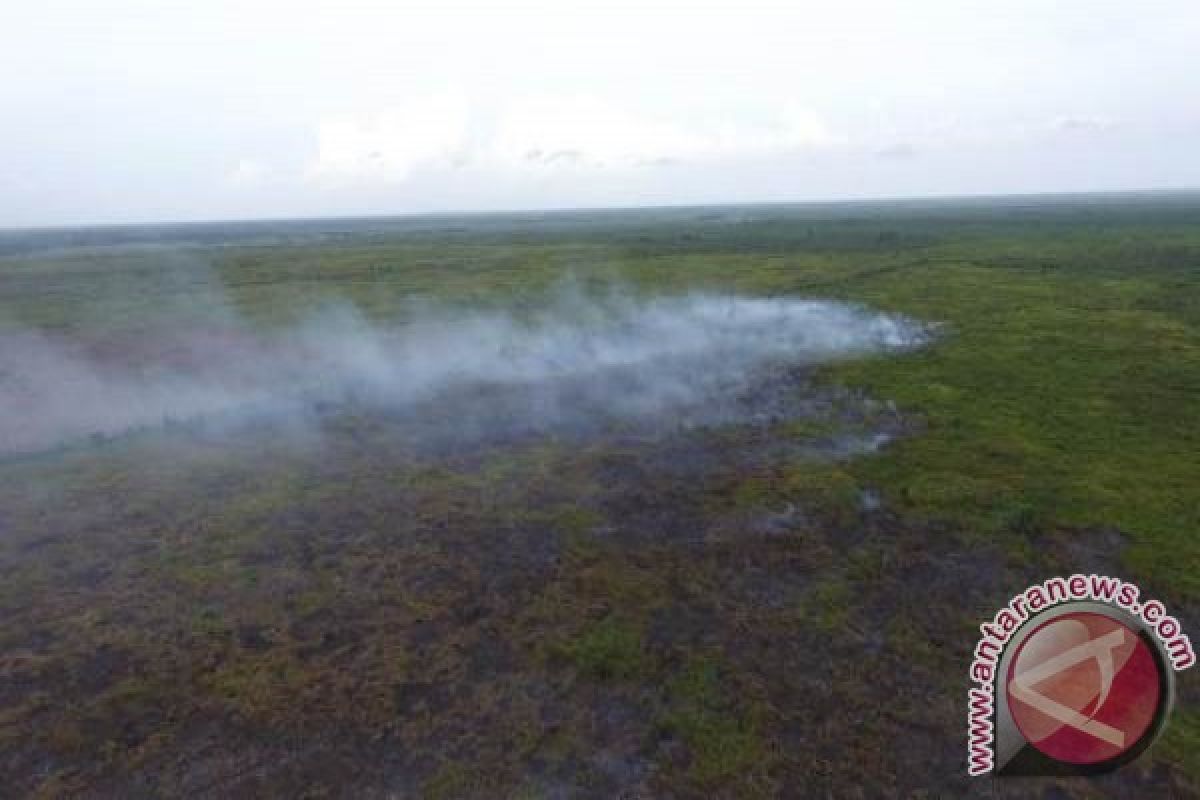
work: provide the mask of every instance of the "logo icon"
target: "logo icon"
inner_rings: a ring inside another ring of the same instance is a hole
[[[1166,720],[1171,692],[1170,673],[1160,648],[1136,621],[1114,608],[1093,603],[1070,603],[1036,621],[1014,639],[1003,660],[998,675],[999,716],[997,730],[1001,774],[1083,774],[1110,770],[1138,756],[1153,740]]]
[[[1009,707],[1016,726],[1028,742],[1049,757],[1070,763],[1093,764],[1116,758],[1140,740],[1153,723],[1161,698],[1158,666],[1149,646],[1132,630],[1117,620],[1093,612],[1068,613],[1037,628],[1022,644],[1010,666],[1007,685]]]

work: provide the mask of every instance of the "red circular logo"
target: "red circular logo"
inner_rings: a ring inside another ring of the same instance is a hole
[[[1158,660],[1139,634],[1121,622],[1103,614],[1080,611],[1056,617],[1034,630],[1021,644],[1009,666],[1006,684],[1008,703],[1013,720],[1025,739],[1042,753],[1058,761],[1082,765],[1095,764],[1119,757],[1136,746],[1149,733],[1164,699]]]

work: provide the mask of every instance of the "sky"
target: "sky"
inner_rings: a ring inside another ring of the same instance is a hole
[[[300,0],[85,0],[0,0],[0,227],[191,220],[395,214],[452,211],[797,201],[883,197],[1200,187],[1200,4],[1193,0],[1013,0],[981,4],[961,0],[733,2],[642,0],[519,2]]]

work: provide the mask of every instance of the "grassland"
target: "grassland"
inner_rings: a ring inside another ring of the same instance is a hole
[[[50,234],[8,235],[0,265],[0,326],[115,342],[158,329],[232,317],[265,327],[285,325],[336,298],[381,321],[409,313],[415,298],[456,307],[536,308],[563,279],[656,294],[703,290],[838,298],[940,324],[936,344],[911,354],[838,362],[813,379],[896,404],[911,433],[877,453],[846,460],[801,457],[746,462],[755,431],[710,429],[687,438],[683,467],[667,470],[657,448],[617,441],[523,441],[431,458],[409,454],[387,422],[345,413],[318,448],[263,429],[232,442],[155,430],[0,462],[0,767],[11,794],[213,795],[610,796],[619,791],[686,797],[796,794],[1045,796],[1048,784],[968,785],[963,775],[966,670],[975,627],[1015,591],[1050,574],[1094,569],[1134,580],[1194,626],[1200,614],[1200,198],[1179,195],[495,217],[170,231],[74,233],[61,249]],[[1057,781],[1066,796],[1182,796],[1200,791],[1198,688],[1187,672],[1167,736],[1134,766],[1096,782]],[[822,425],[794,424],[769,431],[802,447],[830,435]]]

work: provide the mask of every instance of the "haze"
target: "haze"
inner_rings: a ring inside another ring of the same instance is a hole
[[[465,2],[214,2],[186,4],[125,1],[50,2],[8,4],[0,34],[0,108],[0,227],[147,221],[405,213],[439,210],[476,210],[1187,187],[1200,186],[1200,161],[1193,144],[1200,132],[1200,71],[1194,68],[1200,9],[1192,0],[1017,2],[987,5],[945,1],[812,3],[580,2],[481,4]]]
[[[521,322],[506,314],[457,314],[425,307],[405,326],[374,326],[349,306],[332,307],[294,327],[263,335],[237,320],[225,305],[210,314],[224,324],[164,330],[84,344],[30,330],[0,338],[0,406],[15,410],[0,421],[0,457],[161,426],[279,420],[307,427],[313,410],[356,401],[421,422],[416,440],[443,437],[451,430],[477,439],[500,432],[563,431],[641,420],[657,427],[737,421],[761,412],[745,396],[762,398],[764,374],[783,363],[804,367],[845,357],[920,345],[927,332],[913,321],[825,301],[703,295],[637,301],[632,296],[590,297],[562,290],[533,322]]]

